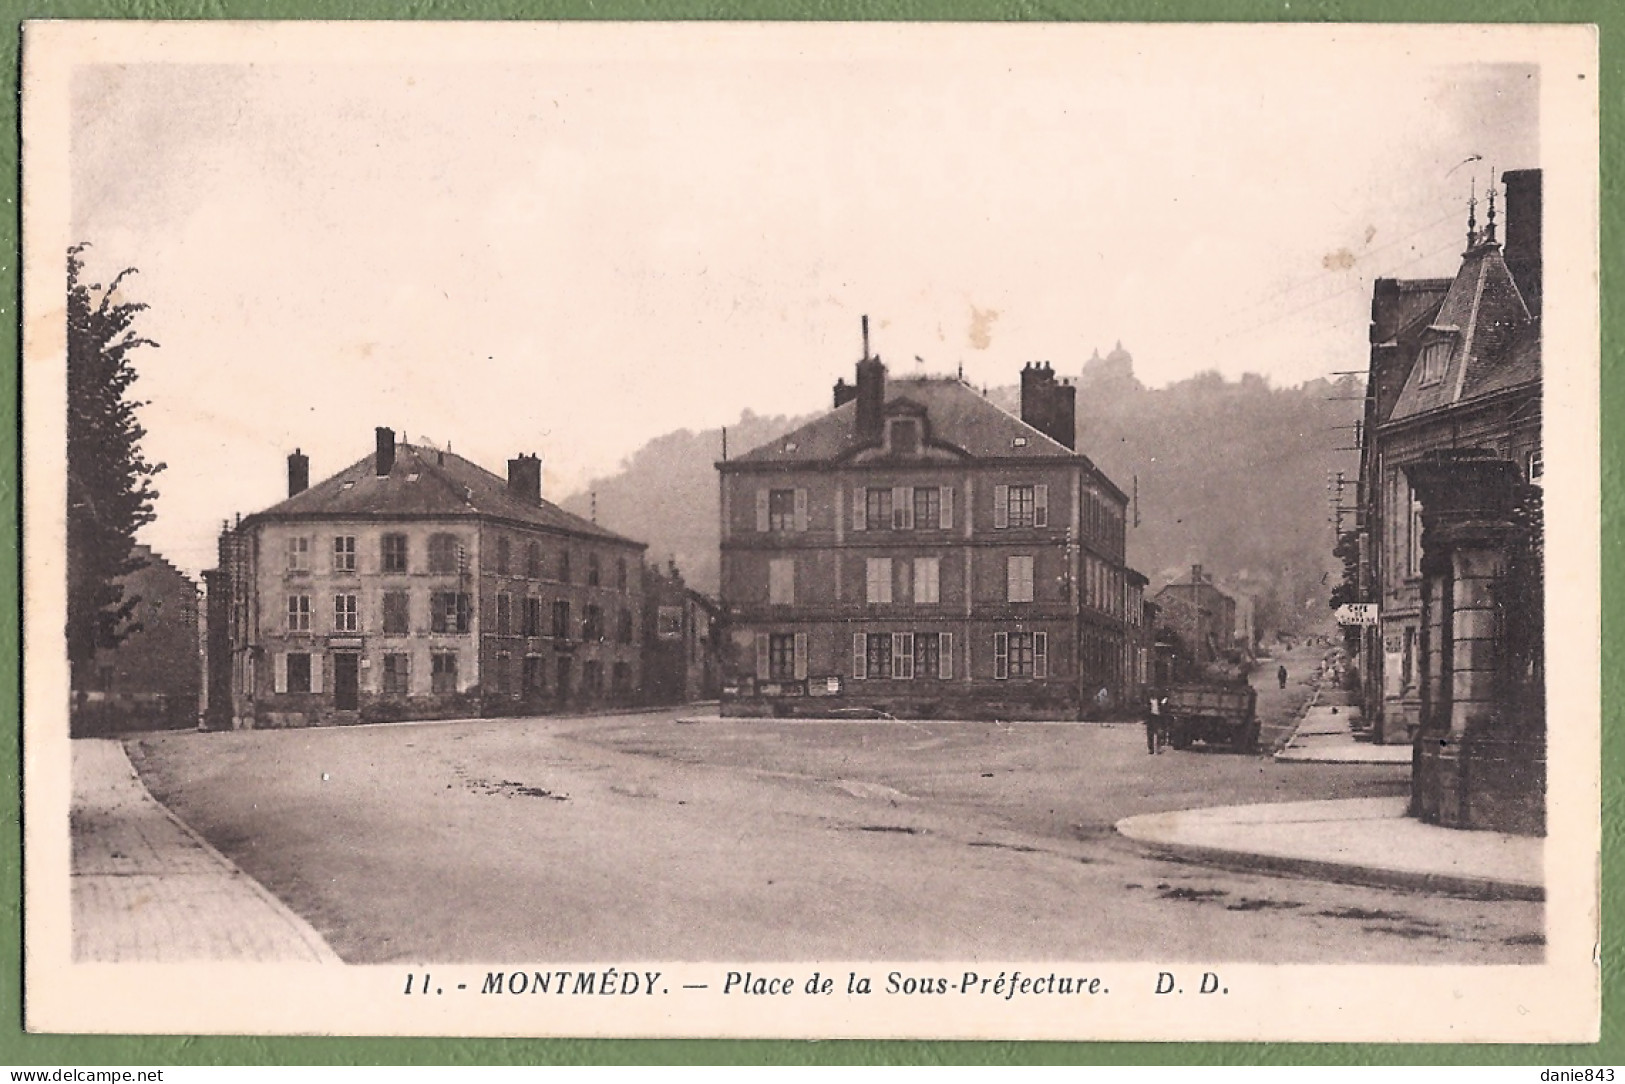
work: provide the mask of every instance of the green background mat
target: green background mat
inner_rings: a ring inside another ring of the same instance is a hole
[[[0,56],[4,85],[16,91],[20,58],[20,23],[26,19],[561,19],[1102,21],[1594,23],[1600,27],[1602,329],[1603,853],[1604,931],[1612,929],[1624,880],[1618,862],[1625,755],[1619,726],[1622,650],[1617,626],[1625,564],[1618,524],[1625,487],[1621,412],[1618,291],[1625,279],[1625,209],[1619,198],[1625,142],[1621,108],[1625,85],[1625,4],[1617,0],[1276,0],[1045,2],[1039,0],[406,0],[0,0],[11,42]],[[1580,1068],[1625,1063],[1625,1043],[1614,1006],[1621,987],[1618,962],[1605,949],[1602,1041],[1598,1046],[1450,1045],[858,1042],[277,1038],[27,1035],[22,1032],[20,756],[15,729],[0,760],[0,980],[0,1065],[448,1064],[463,1065],[726,1063],[785,1065],[865,1064],[1519,1065]],[[18,554],[21,505],[18,398],[20,339],[12,335],[0,347],[0,407],[16,424],[0,427],[0,553]],[[0,252],[11,252],[0,268],[0,304],[13,322],[20,306],[17,97],[5,97],[0,151],[7,214],[0,216]],[[20,559],[0,559],[0,597],[17,600],[0,619],[0,701],[20,705]]]

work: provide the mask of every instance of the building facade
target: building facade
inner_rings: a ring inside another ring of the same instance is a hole
[[[1155,597],[1162,641],[1170,646],[1177,645],[1181,658],[1199,666],[1221,661],[1235,649],[1237,612],[1236,601],[1219,589],[1200,564],[1192,565],[1188,578],[1168,584]]]
[[[720,649],[722,641],[722,626],[717,602],[688,587],[674,562],[663,572],[651,566],[644,572],[644,682],[642,702],[649,704],[678,704],[718,698],[721,681]]]
[[[86,735],[143,729],[196,727],[198,721],[202,691],[200,599],[197,583],[148,546],[136,545],[132,554],[139,566],[119,579],[124,599],[136,602],[129,618],[131,630],[117,646],[96,651],[91,687],[75,690],[73,733]]]
[[[1417,745],[1412,811],[1440,823],[1538,833],[1543,827],[1545,742],[1539,493],[1542,482],[1540,172],[1528,170],[1505,174],[1506,246],[1496,236],[1494,188],[1483,232],[1470,215],[1468,243],[1454,278],[1409,281],[1377,280],[1372,306],[1371,351],[1358,504],[1361,601],[1378,604],[1377,625],[1362,634],[1363,707],[1377,741]]]
[[[881,359],[868,354],[867,335],[854,386],[837,382],[832,412],[737,459],[721,462],[721,596],[734,664],[724,683],[725,714],[821,714],[848,708],[869,708],[902,716],[980,718],[1069,717],[1121,707],[1130,690],[1129,571],[1124,565],[1125,495],[1074,447],[1074,387],[1057,382],[1049,365],[1023,369],[1021,418],[1001,410],[958,378],[889,379]]]
[[[540,497],[541,460],[530,454],[509,460],[506,480],[450,452],[396,442],[392,429],[379,428],[374,454],[310,487],[308,458],[296,451],[288,460],[288,500],[243,519],[220,537],[220,567],[205,575],[209,585],[209,727],[222,729],[522,713],[635,701],[641,686],[643,546],[561,510]]]

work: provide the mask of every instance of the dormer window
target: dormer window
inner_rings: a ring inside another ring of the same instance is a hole
[[[1440,383],[1443,379],[1446,366],[1451,352],[1452,344],[1448,340],[1431,343],[1424,348],[1420,356],[1418,384],[1423,387]]]
[[[888,441],[892,455],[911,456],[918,454],[920,447],[920,433],[918,420],[910,418],[894,418],[888,422]]]

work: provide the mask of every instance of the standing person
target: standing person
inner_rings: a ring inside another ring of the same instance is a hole
[[[1148,753],[1153,755],[1161,752],[1166,743],[1166,726],[1162,711],[1167,699],[1153,694],[1150,700],[1149,712],[1145,719],[1146,734]]]
[[[1284,665],[1278,666],[1277,675],[1279,686],[1282,690],[1286,687],[1288,674]]]

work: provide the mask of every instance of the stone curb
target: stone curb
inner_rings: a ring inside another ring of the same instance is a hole
[[[1150,833],[1134,822],[1166,815],[1155,814],[1126,818],[1113,826],[1119,834],[1155,852],[1182,860],[1243,872],[1256,872],[1375,887],[1425,891],[1434,894],[1469,897],[1479,899],[1541,902],[1546,898],[1543,886],[1493,878],[1402,869],[1308,857],[1257,853],[1238,849],[1173,840]]]

